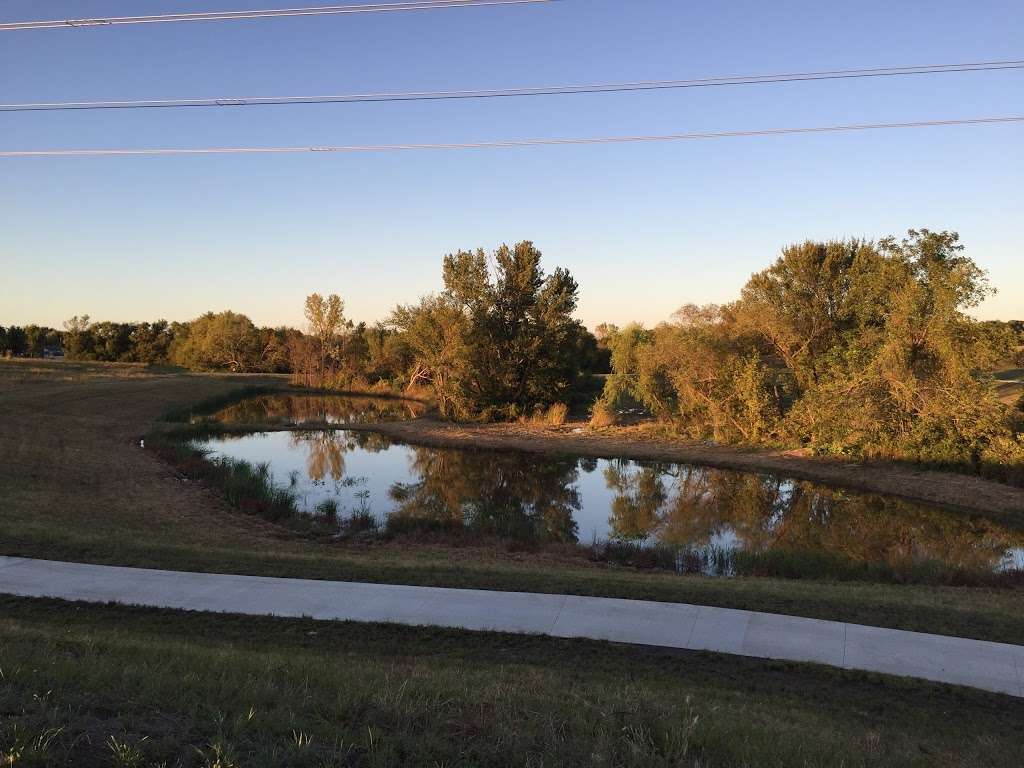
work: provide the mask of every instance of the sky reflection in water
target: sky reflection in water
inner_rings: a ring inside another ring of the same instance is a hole
[[[326,499],[336,499],[342,517],[360,508],[367,508],[383,523],[390,514],[453,522],[506,537],[587,543],[608,539],[661,543],[684,548],[764,551],[779,548],[821,552],[873,563],[933,561],[971,569],[1024,568],[1024,535],[981,518],[973,518],[893,498],[848,492],[766,475],[659,462],[562,458],[535,454],[418,447],[402,444],[370,432],[308,430],[225,437],[201,443],[216,455],[269,464],[276,483],[295,486],[301,508],[309,512]]]

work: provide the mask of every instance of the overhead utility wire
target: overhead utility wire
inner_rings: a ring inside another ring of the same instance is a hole
[[[927,65],[756,75],[713,77],[697,79],[527,87],[506,89],[358,93],[335,95],[320,95],[150,100],[49,102],[0,104],[0,112],[131,109],[315,104],[482,99],[536,96],[604,93],[784,83],[793,82],[1004,70],[1024,68],[1024,60]]]
[[[257,10],[206,12],[191,12],[157,15],[93,18],[40,20],[0,23],[0,31],[7,31],[95,26],[105,26],[194,21],[209,21],[369,13],[427,10],[467,7],[538,4],[556,2],[560,0],[403,0],[399,2],[350,5],[339,5]]]
[[[999,117],[953,119],[896,123],[878,123],[809,127],[654,135],[507,140],[472,142],[321,146],[172,148],[47,150],[30,150],[0,151],[0,158],[55,157],[89,156],[94,157],[121,156],[244,154],[274,154],[314,152],[363,153],[409,150],[445,150],[510,148],[542,146],[589,145],[652,142],[665,142],[783,135],[788,134],[812,134],[891,129],[988,124],[1003,124],[1024,122],[1024,116],[1004,116]]]

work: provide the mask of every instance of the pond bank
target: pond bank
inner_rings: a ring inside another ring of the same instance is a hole
[[[858,463],[798,455],[784,450],[755,450],[655,437],[641,427],[628,427],[593,429],[583,424],[548,427],[525,424],[456,424],[425,418],[410,421],[344,425],[346,430],[372,431],[413,444],[435,447],[473,448],[522,451],[555,455],[570,455],[594,458],[631,458],[706,465],[722,469],[765,472],[866,492],[886,494],[961,512],[985,514],[1017,527],[1024,527],[1024,489],[969,475],[916,468],[912,466],[880,462]],[[245,430],[273,431],[291,429],[279,424],[246,424]],[[302,429],[335,428],[339,425],[306,423]]]
[[[233,509],[218,492],[202,483],[186,482],[151,450],[139,448],[138,439],[152,430],[174,430],[181,426],[158,421],[166,410],[218,396],[229,397],[245,386],[285,384],[271,377],[158,374],[143,371],[117,378],[115,365],[90,364],[68,381],[66,364],[26,374],[23,366],[0,365],[0,456],[0,484],[6,491],[0,522],[0,554],[165,569],[515,591],[562,593],[687,603],[763,611],[1024,644],[1020,590],[769,578],[714,579],[594,563],[582,558],[470,545],[442,546],[436,541],[381,546],[354,542],[329,544]],[[514,425],[471,427],[490,434],[522,432],[523,439],[535,444],[534,436],[548,432]]]
[[[1024,585],[1024,529],[999,525],[983,516],[953,512],[887,495],[858,492],[772,474],[663,461],[591,458],[567,455],[416,445],[372,431],[303,428],[269,432],[206,431],[204,424],[187,444],[171,442],[192,457],[183,463],[174,449],[167,456],[190,478],[212,480],[234,507],[277,520],[266,501],[285,494],[296,526],[338,530],[338,536],[438,537],[452,546],[485,537],[500,546],[564,549],[567,545],[581,545],[580,556],[627,565],[717,576],[781,576],[789,578],[828,578],[983,586]],[[262,478],[258,488],[223,483],[220,468],[249,467],[240,478]]]

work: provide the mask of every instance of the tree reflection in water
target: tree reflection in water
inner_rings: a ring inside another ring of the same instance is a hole
[[[208,417],[198,419],[231,424],[351,424],[413,419],[425,412],[425,406],[419,402],[397,398],[359,397],[335,395],[281,394],[271,394],[247,398],[224,408]]]
[[[489,453],[412,447],[411,470],[417,481],[392,486],[390,494],[397,506],[392,514],[399,517],[452,524],[461,524],[470,529],[525,540],[576,542],[579,532],[573,513],[581,508],[577,485],[577,460],[530,457],[508,453]]]
[[[304,485],[293,483],[309,512],[326,499],[336,499],[343,509],[366,507],[395,530],[462,529],[528,541],[577,542],[581,524],[601,538],[642,547],[656,543],[683,555],[697,554],[707,561],[735,550],[765,556],[805,553],[847,562],[894,567],[930,563],[965,571],[994,571],[1015,566],[1009,558],[1024,552],[1024,533],[986,520],[879,495],[853,493],[799,481],[765,475],[669,463],[563,458],[535,454],[410,446],[369,431],[308,429],[281,435],[224,436],[206,446],[231,456],[231,444],[246,443],[238,455],[255,462],[269,460],[256,448],[265,440],[269,451],[284,444],[293,461],[280,457],[287,473],[305,465]],[[346,457],[365,477],[347,477]],[[358,495],[349,489],[359,484]]]
[[[692,548],[711,547],[715,542],[728,541],[733,548],[762,553],[773,549],[825,553],[861,562],[901,564],[935,561],[955,568],[997,570],[1011,548],[1024,546],[1024,534],[1000,527],[988,520],[933,509],[892,497],[844,492],[801,481],[786,480],[769,476],[693,466],[613,461],[604,470],[606,486],[614,493],[609,522],[613,538],[628,540],[650,540],[669,545]]]
[[[335,483],[341,482],[345,474],[345,453],[359,449],[374,453],[385,450],[392,445],[392,441],[383,435],[369,432],[353,432],[322,430],[303,430],[290,433],[290,444],[293,449],[305,451],[307,472],[309,478],[315,485],[324,483],[328,474]]]

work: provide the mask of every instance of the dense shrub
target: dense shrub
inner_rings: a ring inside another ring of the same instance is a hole
[[[965,254],[956,233],[911,230],[905,240],[808,242],[786,248],[773,266],[751,277],[738,301],[723,307],[684,307],[673,320],[648,332],[634,325],[604,340],[611,350],[612,368],[602,399],[609,410],[632,398],[688,436],[729,442],[801,444],[820,454],[919,462],[935,466],[966,467],[995,478],[1020,482],[1024,464],[1024,436],[982,371],[991,370],[1007,359],[1016,340],[1010,324],[979,323],[965,314],[991,293],[985,273]]]

